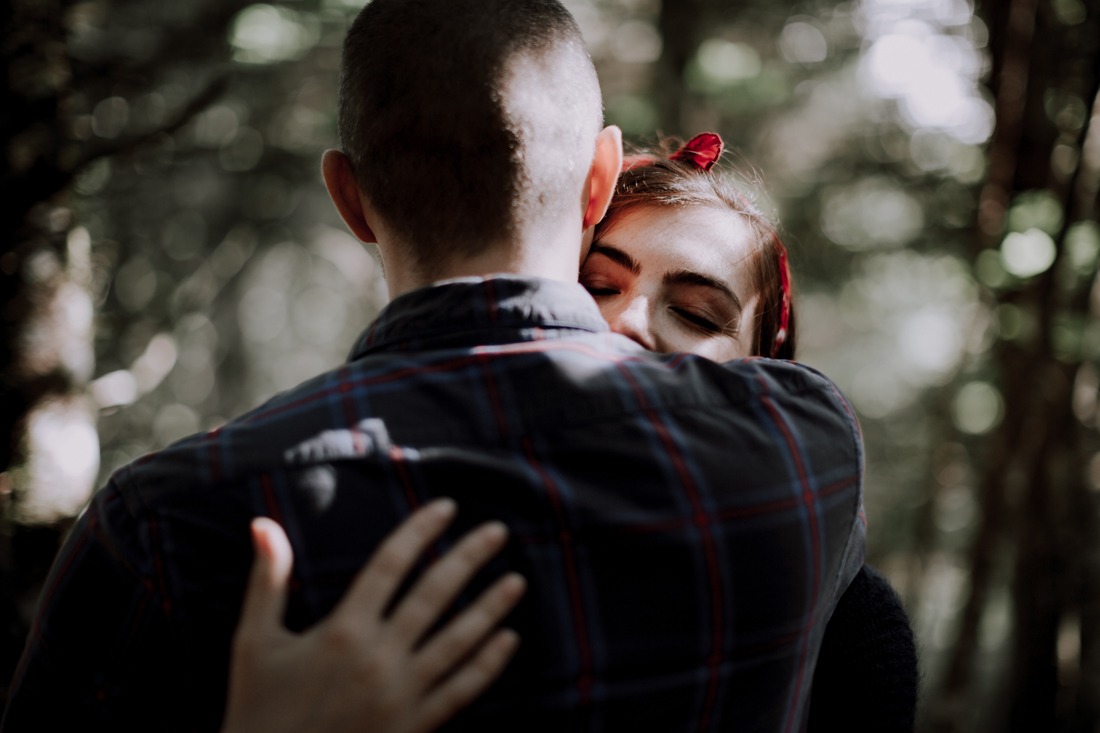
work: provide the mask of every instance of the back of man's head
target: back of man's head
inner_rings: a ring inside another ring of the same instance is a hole
[[[603,118],[598,81],[575,21],[557,0],[373,0],[359,14],[345,40],[339,104],[340,140],[362,192],[423,269],[455,257],[474,257],[517,236],[527,227],[581,206],[583,187]]]

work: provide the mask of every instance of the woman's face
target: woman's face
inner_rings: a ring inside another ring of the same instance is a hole
[[[679,351],[695,353],[720,362],[752,354],[754,316],[758,298],[749,272],[754,239],[749,225],[736,213],[703,206],[686,207],[644,207],[626,211],[603,236],[595,240],[581,270],[579,282],[593,295],[611,329],[632,339],[648,349],[662,352]]]

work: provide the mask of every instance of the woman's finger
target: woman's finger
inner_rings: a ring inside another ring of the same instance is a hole
[[[279,524],[265,517],[253,518],[250,528],[254,550],[254,559],[244,599],[238,632],[266,634],[282,630],[282,618],[285,611],[287,585],[293,561],[293,553],[285,533]]]
[[[517,633],[509,629],[502,629],[487,640],[472,658],[428,694],[418,709],[419,716],[412,730],[416,733],[423,733],[434,730],[479,696],[496,680],[516,651],[520,640]]]
[[[499,624],[516,605],[526,591],[526,580],[518,574],[510,573],[496,582],[442,629],[431,636],[415,655],[414,663],[417,668],[417,676],[430,686],[450,671],[479,645],[484,642],[490,631]]]
[[[397,640],[409,648],[415,646],[427,630],[435,623],[461,590],[481,567],[504,546],[507,539],[507,530],[504,524],[499,522],[489,522],[468,533],[449,551],[428,569],[390,616],[389,625]]]
[[[444,498],[432,501],[416,511],[407,518],[381,543],[368,563],[359,573],[333,615],[350,614],[353,618],[380,617],[395,591],[431,542],[439,537],[455,515],[456,506],[453,500]]]

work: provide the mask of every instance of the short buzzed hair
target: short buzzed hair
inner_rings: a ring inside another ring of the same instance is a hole
[[[533,217],[554,215],[568,205],[580,207],[580,196],[602,120],[600,93],[592,63],[574,19],[557,0],[373,0],[358,15],[346,37],[343,55],[338,120],[341,142],[360,188],[393,231],[410,247],[419,267],[427,269],[454,256],[474,256],[510,238]]]

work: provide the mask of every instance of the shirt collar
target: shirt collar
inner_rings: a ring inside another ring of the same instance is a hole
[[[608,332],[609,328],[590,295],[579,284],[514,276],[493,276],[455,279],[402,294],[389,303],[357,341],[349,359],[355,360],[375,351],[423,348],[433,344],[459,347],[530,340],[546,337],[548,331]]]

